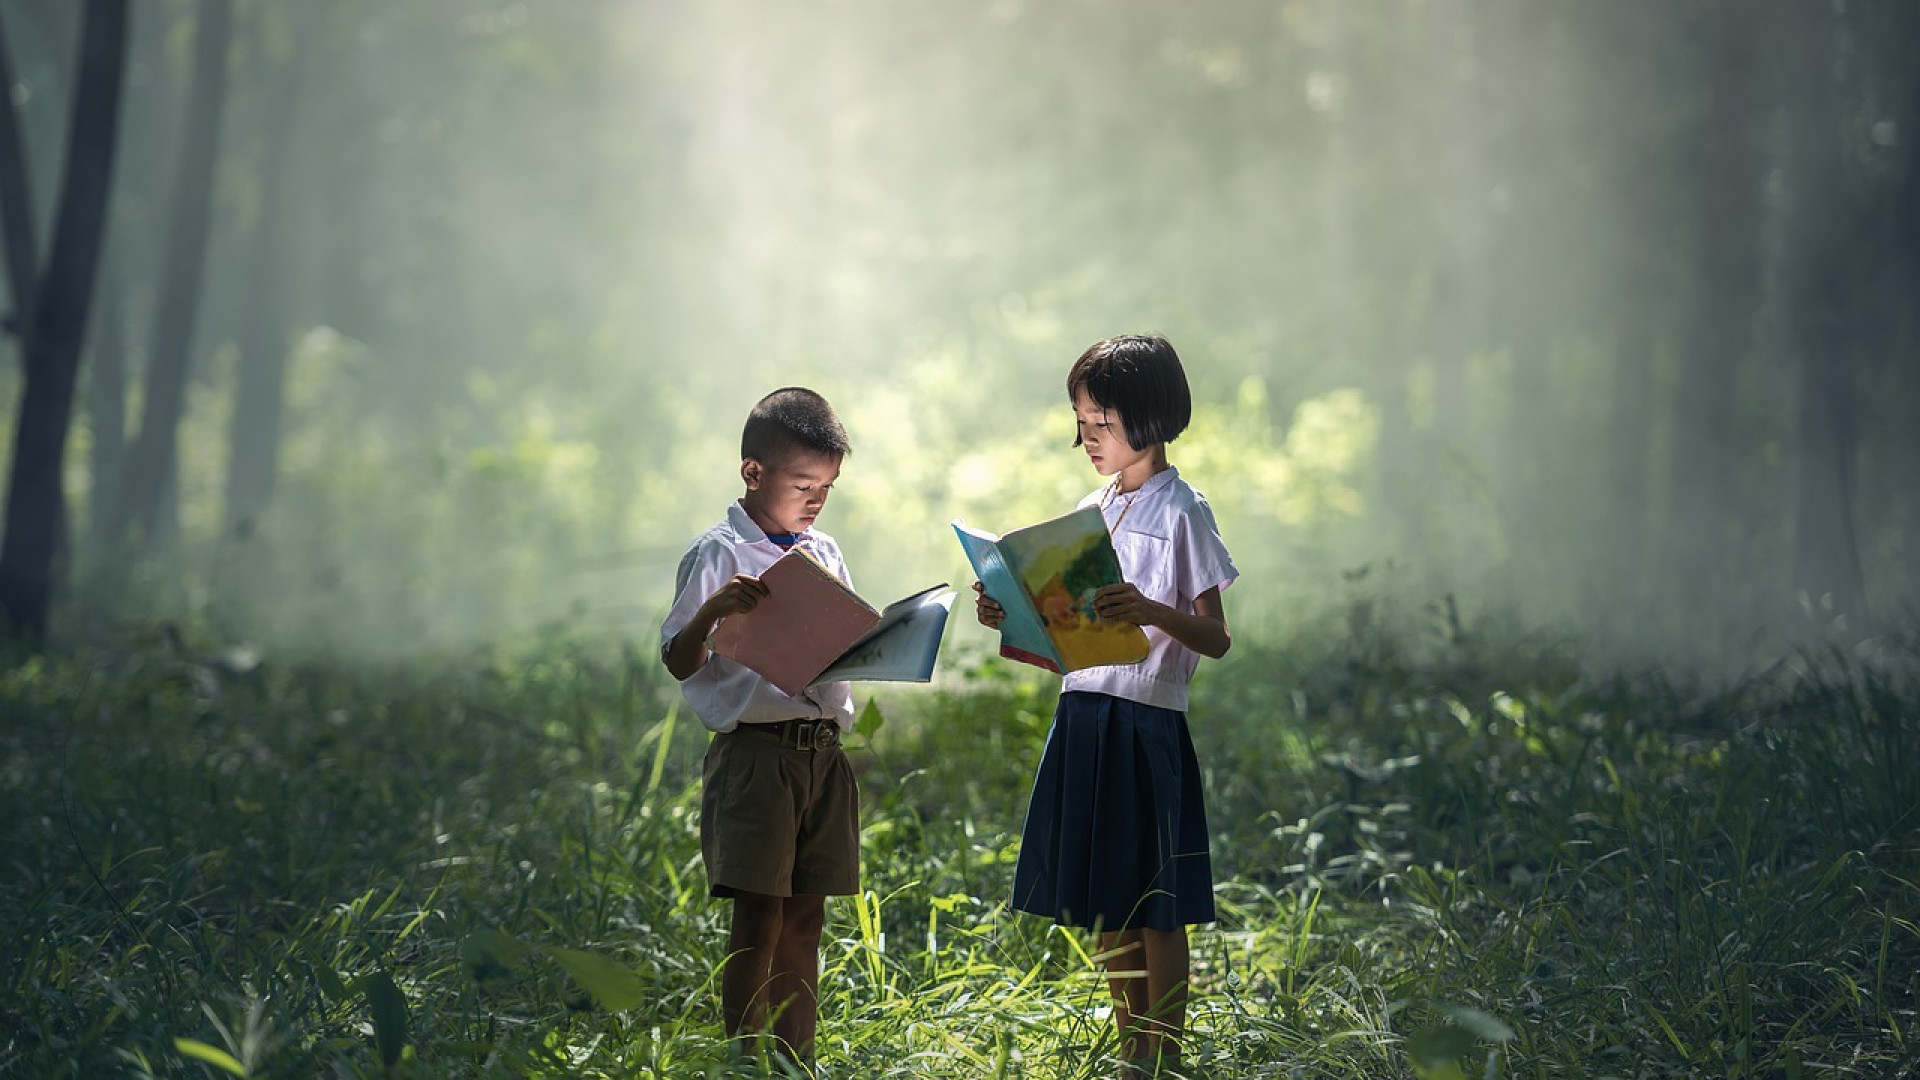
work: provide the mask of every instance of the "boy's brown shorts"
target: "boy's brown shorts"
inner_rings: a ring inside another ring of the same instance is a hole
[[[712,896],[731,897],[743,892],[779,897],[799,895],[851,895],[858,891],[859,857],[858,792],[852,769],[833,732],[826,738],[834,744],[814,749],[799,748],[813,738],[795,739],[790,725],[743,725],[732,732],[714,736],[704,757],[700,839]]]

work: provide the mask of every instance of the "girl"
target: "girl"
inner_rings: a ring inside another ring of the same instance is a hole
[[[1208,837],[1200,775],[1185,715],[1188,684],[1201,655],[1219,659],[1231,642],[1220,594],[1238,576],[1208,505],[1168,461],[1166,448],[1190,423],[1191,396],[1178,355],[1163,337],[1122,336],[1095,343],[1073,365],[1066,380],[1079,428],[1074,445],[1084,449],[1098,474],[1112,479],[1080,503],[1102,506],[1126,582],[1100,589],[1093,603],[1099,616],[1145,627],[1150,648],[1145,660],[1067,673],[1028,806],[1012,902],[1017,909],[1097,930],[1109,969],[1124,1077],[1176,1075],[1188,994],[1189,958],[1186,925],[1214,921]],[[1005,612],[975,581],[978,620],[997,629]]]

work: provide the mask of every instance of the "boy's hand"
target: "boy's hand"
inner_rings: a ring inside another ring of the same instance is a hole
[[[1095,611],[1101,618],[1111,621],[1129,623],[1140,626],[1157,625],[1166,607],[1147,598],[1131,583],[1124,582],[1105,586],[1095,592],[1092,603]]]
[[[710,622],[716,622],[727,616],[751,611],[769,592],[767,588],[757,577],[745,574],[736,574],[710,596],[703,607]]]
[[[998,603],[985,594],[983,584],[975,580],[972,587],[976,594],[976,616],[979,622],[992,629],[999,629],[1005,618],[1005,611]]]
[[[690,622],[679,631],[662,649],[662,660],[676,680],[685,681],[706,664],[710,656],[706,640],[723,617],[752,610],[770,591],[757,577],[738,573],[718,589],[703,603]]]

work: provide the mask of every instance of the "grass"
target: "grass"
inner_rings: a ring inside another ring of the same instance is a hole
[[[1872,664],[1846,651],[1811,654],[1727,687],[1700,690],[1655,674],[1593,676],[1553,648],[1428,647],[1352,634],[1275,651],[1242,646],[1197,685],[1194,728],[1208,778],[1220,923],[1194,935],[1193,1057],[1214,1077],[1672,1076],[1920,1076],[1920,649],[1886,646]],[[23,659],[0,674],[0,1075],[12,1077],[715,1077],[732,1075],[716,1001],[726,908],[705,898],[697,840],[698,767],[705,737],[655,663],[552,643],[528,655],[477,656],[427,672],[268,665],[244,675],[157,646]],[[1111,1075],[1105,986],[1085,938],[1005,909],[1023,800],[1052,706],[1050,683],[994,664],[966,666],[950,685],[882,691],[879,728],[862,745],[864,895],[832,902],[823,959],[822,1062],[834,1076],[1083,1078]]]

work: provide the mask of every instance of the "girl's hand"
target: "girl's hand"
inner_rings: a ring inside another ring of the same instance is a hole
[[[1200,655],[1216,659],[1225,655],[1232,645],[1218,588],[1210,588],[1194,599],[1194,609],[1189,612],[1151,600],[1140,593],[1136,586],[1124,583],[1103,587],[1094,594],[1093,605],[1097,614],[1106,619],[1143,626],[1151,626]]]
[[[1111,621],[1129,623],[1140,626],[1159,625],[1165,606],[1146,598],[1134,584],[1124,582],[1101,587],[1094,595],[1092,602],[1095,612],[1102,618]]]
[[[999,629],[1005,618],[1005,611],[998,603],[985,594],[983,584],[975,580],[972,587],[976,594],[976,617],[981,624],[993,629]]]

